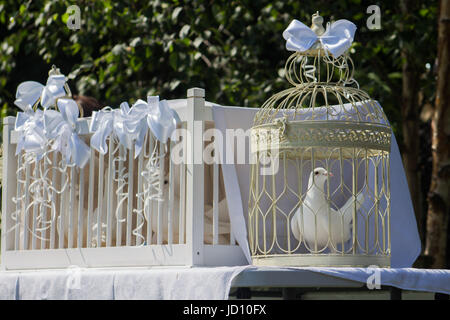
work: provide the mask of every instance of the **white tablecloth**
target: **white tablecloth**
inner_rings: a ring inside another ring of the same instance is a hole
[[[270,270],[289,272],[293,284],[297,278],[305,275],[294,271],[307,270],[330,276],[347,279],[359,282],[364,286],[368,278],[374,274],[374,269],[356,268],[288,268],[243,266],[239,267],[228,267],[192,268],[186,267],[99,269],[56,270],[13,272],[0,272],[0,300],[11,299],[23,299],[27,300],[44,299],[80,299],[87,300],[94,299],[109,300],[116,299],[120,300],[139,299],[176,299],[180,300],[191,299],[227,299],[233,279],[241,272],[258,272]],[[381,285],[393,286],[403,289],[450,294],[450,270],[427,270],[408,268],[396,268],[394,269],[378,269]]]
[[[241,267],[222,267],[208,268],[172,267],[135,268],[105,269],[84,269],[50,270],[15,272],[8,271],[0,272],[0,300],[11,299],[29,300],[42,299],[58,300],[63,299],[101,300],[160,299],[166,300],[171,299],[181,300],[188,299],[227,299],[232,279],[240,272],[249,266]]]

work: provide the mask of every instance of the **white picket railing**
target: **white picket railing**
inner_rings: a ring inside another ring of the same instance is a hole
[[[82,267],[173,265],[236,265],[245,264],[245,259],[231,232],[219,235],[219,226],[228,213],[221,211],[219,164],[206,165],[201,158],[205,143],[203,135],[207,124],[213,120],[211,107],[205,106],[204,89],[194,88],[188,90],[187,105],[177,111],[188,134],[179,141],[170,141],[165,145],[158,142],[148,131],[142,152],[134,160],[134,150],[127,150],[113,138],[108,138],[108,152],[104,156],[91,148],[91,159],[83,169],[63,164],[60,155],[50,149],[42,161],[36,162],[27,161],[24,154],[15,155],[18,134],[14,131],[15,117],[4,118],[3,141],[4,147],[1,242],[1,267],[7,269],[62,268],[74,265]],[[212,171],[211,188],[207,187],[206,191],[211,192],[212,209],[205,208],[205,170]],[[80,136],[88,143],[90,139],[88,119],[80,119],[77,125]],[[179,165],[170,160],[170,155],[177,143],[181,143],[183,162]],[[205,214],[211,216],[212,224],[205,227]],[[158,168],[157,174],[151,175],[149,168]],[[163,192],[155,199],[159,186]],[[151,158],[152,152],[156,152],[160,156]],[[149,166],[150,159],[156,162]]]

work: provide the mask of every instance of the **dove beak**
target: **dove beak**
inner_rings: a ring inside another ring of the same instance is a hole
[[[335,176],[330,172],[329,172],[324,175],[326,175],[331,177]]]

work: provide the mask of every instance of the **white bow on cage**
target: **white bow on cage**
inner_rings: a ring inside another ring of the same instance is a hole
[[[304,52],[308,50],[318,41],[322,44],[323,47],[327,50],[335,57],[341,56],[352,44],[356,29],[356,25],[349,21],[344,19],[339,20],[333,23],[327,25],[327,29],[323,34],[319,36],[310,28],[298,20],[294,19],[289,25],[283,33],[283,36],[286,41],[286,49],[290,51],[295,51]]]

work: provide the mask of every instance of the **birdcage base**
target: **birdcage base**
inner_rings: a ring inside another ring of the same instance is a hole
[[[390,256],[372,255],[351,255],[329,254],[295,254],[287,255],[279,254],[281,255],[259,256],[253,256],[252,261],[253,265],[262,266],[286,266],[309,267],[366,267],[373,266],[389,268],[390,266]]]

